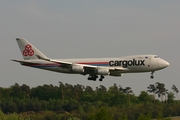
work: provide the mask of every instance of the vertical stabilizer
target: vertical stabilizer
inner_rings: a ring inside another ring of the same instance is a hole
[[[44,58],[48,58],[35,47],[25,39],[23,38],[16,38],[18,44],[23,57],[25,60],[32,59],[38,59],[37,56],[37,55],[43,57]]]

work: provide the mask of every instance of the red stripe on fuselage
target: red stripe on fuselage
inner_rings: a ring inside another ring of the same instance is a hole
[[[108,62],[78,62],[78,64],[108,64]]]
[[[61,66],[60,62],[59,64],[55,63],[48,64],[34,63],[27,63],[22,65],[31,66],[48,66],[46,67],[51,66]],[[102,65],[100,64],[104,65],[109,63],[107,62],[77,62],[77,64],[81,64],[94,65]]]

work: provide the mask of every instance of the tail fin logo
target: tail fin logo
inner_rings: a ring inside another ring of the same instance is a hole
[[[26,56],[33,56],[34,54],[34,50],[33,50],[31,45],[27,44],[29,45],[26,45],[24,50],[23,51],[23,55]]]

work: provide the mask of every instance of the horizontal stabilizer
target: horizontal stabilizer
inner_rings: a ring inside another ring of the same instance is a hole
[[[12,60],[10,61],[18,62],[22,64],[23,63],[27,63],[25,64],[30,63],[34,63],[29,61],[23,60]]]

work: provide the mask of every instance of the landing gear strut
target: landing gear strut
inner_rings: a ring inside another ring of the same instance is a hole
[[[154,78],[153,74],[154,72],[155,71],[151,72],[151,74],[150,78],[153,79]]]

